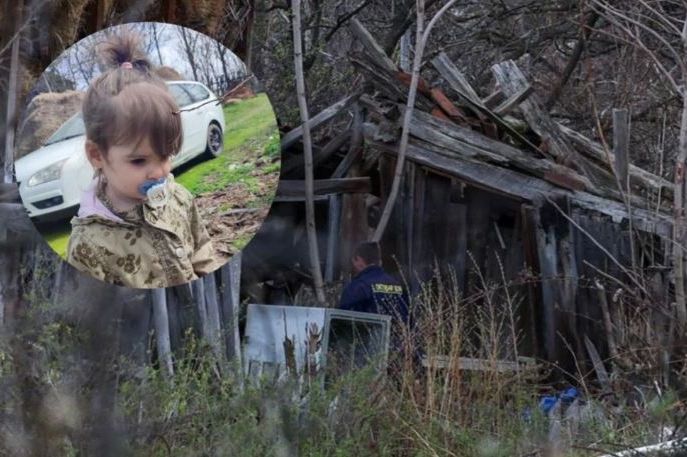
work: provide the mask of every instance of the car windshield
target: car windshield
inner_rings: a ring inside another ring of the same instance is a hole
[[[82,115],[80,112],[67,121],[46,140],[45,144],[47,145],[85,134],[85,128]]]

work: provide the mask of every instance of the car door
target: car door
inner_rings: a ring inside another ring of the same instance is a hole
[[[207,133],[210,120],[208,114],[212,107],[212,103],[207,103],[211,100],[211,95],[201,84],[195,83],[184,83],[183,86],[189,94],[193,103],[193,112],[195,116],[193,120],[194,124],[194,144],[193,153],[201,154],[205,151],[207,143]]]
[[[195,110],[191,110],[193,103],[191,96],[182,84],[168,84],[169,89],[179,107],[182,126],[183,137],[181,149],[173,160],[173,165],[176,166],[186,161],[193,156],[198,143],[197,134],[198,136],[196,116]]]

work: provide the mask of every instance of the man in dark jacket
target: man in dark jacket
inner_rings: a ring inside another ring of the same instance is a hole
[[[350,283],[344,288],[340,302],[340,309],[390,315],[404,323],[408,323],[408,300],[403,288],[397,280],[385,272],[380,265],[381,261],[379,246],[374,242],[364,242],[357,246],[353,255],[352,262],[355,275]]]

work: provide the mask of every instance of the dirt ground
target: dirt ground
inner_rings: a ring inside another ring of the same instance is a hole
[[[254,235],[260,227],[268,212],[273,197],[276,191],[279,176],[278,172],[265,173],[262,171],[269,163],[260,163],[252,173],[259,181],[258,191],[250,192],[247,187],[241,184],[230,185],[226,190],[202,194],[196,197],[195,201],[207,223],[208,230],[217,253],[224,262],[228,261],[232,255],[239,251]]]

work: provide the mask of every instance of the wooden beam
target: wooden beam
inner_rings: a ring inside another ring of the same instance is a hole
[[[534,369],[537,365],[535,359],[528,357],[518,357],[517,361],[505,360],[494,360],[465,357],[458,357],[458,368],[462,370],[496,372],[501,373],[514,372],[529,368]],[[442,369],[451,367],[451,361],[449,356],[445,355],[435,355],[431,357],[423,356],[421,362],[423,367],[429,368],[429,367]]]
[[[496,89],[492,94],[481,100],[482,105],[489,109],[493,109],[506,99],[506,97],[500,89]]]
[[[549,153],[560,163],[575,167],[596,185],[599,181],[598,174],[572,146],[549,115],[534,96],[531,96],[519,104],[529,125],[541,138],[548,146]],[[530,85],[524,75],[513,61],[509,60],[492,66],[492,71],[502,91],[509,97],[514,96]]]
[[[363,151],[363,129],[364,113],[361,104],[356,104],[354,107],[354,115],[353,124],[351,130],[351,139],[348,150],[345,156],[330,177],[333,179],[341,178],[346,176],[354,162],[359,158]]]
[[[325,270],[325,281],[332,282],[334,278],[337,262],[337,247],[339,243],[339,239],[341,212],[341,195],[335,194],[329,196],[328,220],[327,235],[327,248]]]
[[[357,91],[333,104],[308,120],[308,125],[310,130],[314,130],[316,127],[329,120],[345,109],[358,98],[361,92]],[[284,135],[281,140],[281,147],[284,149],[289,147],[299,140],[303,134],[303,126],[301,125],[293,129]]]
[[[371,181],[369,177],[357,177],[355,178],[321,179],[314,181],[314,189],[315,195],[322,195],[336,193],[369,193],[371,190]],[[280,180],[278,186],[276,193],[277,197],[302,197],[305,193],[305,183],[301,180]]]
[[[322,147],[313,150],[313,167],[317,167],[321,163],[327,160],[343,146],[351,135],[351,129],[347,129],[332,139]],[[290,158],[290,160],[283,162],[281,168],[281,176],[283,177],[297,171],[303,171],[304,167],[304,160],[303,155],[297,155]]]
[[[537,202],[546,196],[569,195],[574,205],[611,216],[616,223],[628,218],[627,209],[624,203],[580,191],[567,191],[536,177],[483,162],[476,162],[456,156],[443,155],[425,147],[418,145],[416,140],[409,143],[407,154],[408,160],[458,177],[475,186],[519,200]],[[633,223],[638,229],[668,237],[672,230],[671,219],[665,215],[635,207],[633,211]],[[369,144],[386,153],[396,155],[398,146],[376,142],[367,137],[366,131],[366,138]]]
[[[221,281],[220,308],[223,325],[227,357],[235,373],[240,376],[242,372],[241,367],[241,349],[239,331],[240,291],[241,274],[242,254],[239,250],[231,259],[228,263],[221,268],[220,273]]]
[[[553,225],[543,226],[540,214],[541,206],[532,213],[534,217],[536,244],[540,273],[542,299],[541,303],[542,307],[541,311],[543,334],[543,346],[549,362],[559,362],[556,340],[559,326],[556,309],[559,304],[560,297],[556,285],[558,274],[558,257],[556,229]]]
[[[423,140],[453,151],[468,158],[512,167],[552,182],[559,186],[573,190],[582,190],[597,191],[590,181],[568,168],[543,159],[539,159],[507,144],[492,139],[475,131],[429,115],[415,109],[413,124],[411,126],[411,134]]]
[[[164,368],[163,373],[169,377],[172,377],[174,373],[170,337],[170,330],[167,305],[165,288],[151,289],[151,295],[155,333],[155,338],[158,354],[161,364]]]
[[[372,59],[374,61],[387,70],[395,73],[398,69],[396,65],[387,55],[382,48],[376,41],[369,32],[356,18],[352,18],[349,22],[349,28],[353,34],[363,46],[366,52]]]
[[[304,193],[303,195],[289,196],[275,196],[272,200],[272,202],[283,203],[301,203],[305,202],[305,198]],[[329,195],[325,194],[326,195],[318,195],[314,196],[314,202],[324,202],[328,201]]]
[[[610,152],[606,152],[602,145],[565,126],[557,124],[566,137],[576,145],[590,158],[610,168],[615,161],[615,156]],[[669,199],[672,196],[674,188],[673,183],[659,176],[653,174],[643,169],[632,164],[628,164],[628,170],[632,184],[640,186],[657,191],[661,190],[664,196]]]
[[[528,85],[522,88],[517,92],[512,95],[505,100],[495,108],[493,110],[496,114],[503,115],[507,113],[520,104],[532,94],[533,90],[532,86]]]
[[[476,105],[480,105],[483,106],[481,99],[471,86],[466,78],[454,65],[446,54],[442,51],[432,60],[432,64],[454,89],[465,99]]]
[[[467,103],[471,108],[483,116],[485,116],[515,139],[542,156],[542,153],[537,146],[533,144],[525,137],[497,114],[483,104],[481,99],[477,95],[469,86],[466,79],[454,64],[448,58],[444,53],[440,53],[432,62],[435,67],[442,77],[448,81],[451,86]]]
[[[222,330],[219,306],[218,291],[214,271],[202,277],[200,280],[204,282],[205,304],[207,323],[207,333],[206,338],[211,348],[222,375],[226,377],[228,369],[226,357],[222,342]]]

